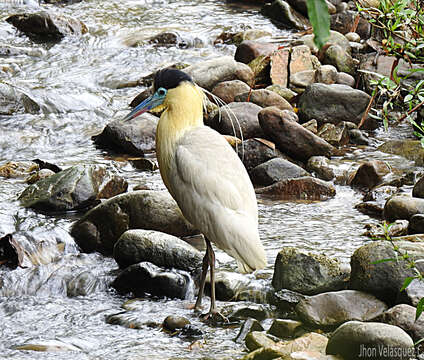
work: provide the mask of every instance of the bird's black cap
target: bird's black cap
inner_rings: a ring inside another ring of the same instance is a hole
[[[165,68],[160,70],[156,72],[154,79],[154,91],[162,87],[168,90],[177,87],[181,82],[186,81],[193,82],[190,76],[184,72],[176,69],[169,68]]]

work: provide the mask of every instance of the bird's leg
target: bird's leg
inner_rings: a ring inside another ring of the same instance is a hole
[[[195,310],[200,310],[201,308],[202,301],[204,290],[206,279],[206,277],[209,265],[209,247],[207,246],[206,252],[204,257],[203,260],[201,277],[198,296],[195,304],[194,307]],[[206,239],[207,243],[209,242]]]

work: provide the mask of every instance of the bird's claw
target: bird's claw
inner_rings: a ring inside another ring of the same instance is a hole
[[[226,317],[218,311],[216,310],[210,310],[208,313],[204,314],[201,315],[200,318],[203,322],[214,323],[212,324],[223,323],[229,323],[229,321],[227,317]]]

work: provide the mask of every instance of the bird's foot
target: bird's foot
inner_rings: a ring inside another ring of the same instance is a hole
[[[229,321],[227,317],[226,317],[217,310],[215,309],[211,309],[208,313],[204,314],[201,315],[200,318],[203,322],[214,323],[212,324],[225,323],[229,323]]]

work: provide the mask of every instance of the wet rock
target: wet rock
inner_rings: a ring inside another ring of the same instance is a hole
[[[296,333],[303,331],[301,328],[302,326],[302,322],[294,320],[286,319],[275,319],[272,323],[270,328],[268,331],[268,333],[282,339],[286,339],[287,338],[296,336]]]
[[[237,343],[243,343],[250,334],[254,332],[260,332],[264,331],[264,329],[260,323],[255,319],[249,318],[243,323],[238,334],[234,340]],[[250,348],[246,343],[246,347],[247,345],[250,350]]]
[[[358,129],[349,129],[348,133],[349,135],[349,139],[350,143],[358,145],[369,145],[370,143],[370,141],[366,133]]]
[[[272,91],[276,93],[285,99],[285,100],[290,101],[298,94],[288,88],[278,84],[274,84],[267,87],[266,90]]]
[[[416,182],[413,188],[412,195],[414,197],[420,198],[424,198],[424,176],[423,176]]]
[[[85,166],[77,165],[50,176],[42,179],[26,188],[18,198],[23,206],[32,208],[43,211],[65,211],[81,209],[96,204],[100,198],[109,198],[126,191],[128,186],[127,182],[119,176],[108,173],[105,168],[98,166]]]
[[[382,314],[387,309],[387,305],[372,295],[353,290],[342,290],[344,291],[328,292],[306,298],[299,302],[296,308],[296,312],[303,321],[311,325],[324,328],[337,326],[347,321],[353,320],[366,321],[370,320]]]
[[[148,171],[152,172],[158,169],[158,165],[154,160],[147,158],[134,158],[130,160],[130,163],[138,170],[144,171]]]
[[[187,41],[183,39],[182,38],[178,33],[165,31],[155,35],[149,38],[147,41],[149,44],[153,44],[159,47],[160,46],[166,46],[164,47],[175,46],[173,45],[183,48],[188,46],[188,45]]]
[[[279,181],[289,179],[296,178],[309,175],[309,173],[298,165],[294,164],[289,161],[282,158],[275,158],[268,161],[257,166],[251,170],[249,174],[252,180],[255,185],[267,186]]]
[[[391,308],[382,314],[382,315],[379,319],[380,321],[391,325],[398,326],[411,336],[414,342],[418,341],[424,337],[424,320],[422,316],[415,321],[416,312],[416,308],[410,305],[404,304],[400,304]]]
[[[51,170],[47,169],[40,169],[42,170],[38,171],[35,173],[26,178],[25,181],[28,184],[33,184],[40,180],[48,177],[55,174],[56,173]]]
[[[184,69],[187,74],[191,76],[193,80],[197,85],[210,91],[220,82],[234,80],[240,80],[251,86],[254,75],[250,68],[246,65],[240,62],[236,62],[233,58],[225,56],[214,59],[208,60],[194,64]]]
[[[317,177],[325,181],[330,181],[334,179],[335,178],[335,174],[333,170],[329,164],[329,159],[323,156],[313,156],[308,159],[308,161],[306,167],[308,170],[315,173]]]
[[[374,239],[381,240],[386,238],[387,235],[398,240],[403,240],[398,236],[403,236],[408,234],[408,220],[396,220],[395,222],[391,223],[389,228],[385,229],[377,224],[376,225],[372,224],[368,224],[364,227],[368,230],[364,235],[368,236]]]
[[[378,203],[374,201],[371,201],[367,202],[363,202],[355,205],[354,208],[360,212],[366,215],[377,218],[382,218],[383,216],[384,205]],[[368,235],[368,231],[363,235]]]
[[[309,120],[309,121],[302,124],[301,124],[303,127],[311,132],[316,135],[318,132],[318,124],[316,120],[314,119]]]
[[[248,101],[258,105],[264,108],[272,106],[276,107],[281,110],[289,110],[293,111],[293,109],[289,102],[274,92],[264,89],[258,89],[260,90],[255,90],[237,95],[235,98],[235,101],[240,102],[246,102]]]
[[[384,205],[387,199],[393,195],[394,195],[400,191],[397,187],[385,185],[383,185],[374,188],[370,191],[365,194],[363,198],[364,201],[375,201]]]
[[[280,0],[276,0],[271,4],[265,4],[262,9],[262,13],[266,16],[280,24],[286,27],[290,28],[294,28],[300,30],[306,30],[310,25],[308,19],[290,7],[290,6],[287,2]]]
[[[125,194],[119,195],[102,203],[88,212],[79,220],[74,224],[71,230],[71,234],[77,243],[84,252],[89,252],[98,251],[105,254],[111,254],[115,243],[124,232],[131,229],[140,229],[161,231],[178,237],[192,235],[196,232],[191,225],[184,219],[176,203],[166,191],[159,191],[141,190]]]
[[[234,102],[222,107],[211,116],[210,120],[206,124],[222,134],[235,136],[239,138],[247,139],[255,137],[263,137],[263,130],[259,124],[258,115],[261,110],[261,107],[253,103],[243,102]],[[238,124],[234,119],[235,117],[238,121]],[[240,127],[242,133],[240,133]]]
[[[0,264],[8,267],[14,269],[21,263],[19,254],[19,250],[17,246],[18,244],[11,234],[8,234],[0,238]],[[2,287],[2,283],[0,281],[0,288]]]
[[[6,21],[14,26],[19,30],[29,36],[34,36],[56,40],[59,40],[68,35],[81,35],[87,33],[88,29],[81,21],[68,17],[61,16],[45,12],[37,12],[39,13],[27,14],[16,14],[7,18]]]
[[[226,43],[238,45],[241,43],[246,40],[255,40],[263,38],[272,36],[272,33],[269,32],[264,30],[258,29],[249,29],[244,31],[243,31],[233,34],[228,34],[226,37],[225,32],[215,40],[214,44],[221,43],[223,42]]]
[[[353,88],[355,85],[355,78],[351,75],[344,72],[338,72],[337,74],[336,83],[338,84],[345,85],[349,86]]]
[[[357,360],[358,358],[365,357],[369,350],[373,359],[409,359],[414,352],[412,339],[403,330],[398,327],[382,323],[370,322],[349,321],[335,330],[329,338],[326,350],[326,354],[340,355],[346,360]],[[389,351],[395,351],[397,352],[406,353],[406,356],[398,356],[390,355]],[[380,352],[385,350],[385,353]]]
[[[300,177],[300,178],[284,180],[278,182],[266,187],[255,190],[257,194],[279,200],[325,200],[335,196],[336,191],[333,185],[324,181],[310,177]]]
[[[236,321],[245,320],[249,318],[256,319],[258,321],[262,321],[273,316],[274,316],[274,308],[268,305],[256,304],[251,304],[246,306],[245,304],[239,304],[225,309],[225,316],[227,316],[230,321]]]
[[[103,129],[102,133],[93,137],[94,143],[102,147],[135,155],[142,156],[155,150],[155,136],[158,119],[156,116],[146,113],[145,113],[135,119],[124,122],[117,120],[110,123]]]
[[[135,297],[145,296],[147,294],[154,296],[174,298],[185,299],[188,291],[191,280],[189,275],[183,271],[173,270],[165,270],[160,268],[149,262],[142,262],[128,267],[113,281],[112,286],[120,293],[124,294],[129,293],[133,293]]]
[[[349,53],[344,50],[341,46],[335,45],[331,45],[325,52],[324,60],[324,64],[327,64],[335,66],[339,72],[343,72],[351,75],[355,75],[356,67],[356,63]]]
[[[345,34],[349,33],[355,24],[358,13],[357,11],[345,10],[347,11],[342,11],[330,16],[331,29],[340,33]],[[363,39],[368,39],[371,34],[371,25],[366,19],[359,15],[359,20],[358,24],[356,28],[356,33]]]
[[[39,104],[22,90],[5,83],[0,83],[0,115],[10,115],[23,112],[28,113],[35,114],[39,112],[40,108]]]
[[[418,214],[414,215],[409,219],[408,232],[410,234],[420,234],[424,233],[424,214]]]
[[[287,47],[282,49],[279,49],[273,52],[270,56],[270,71],[269,75],[272,84],[287,87],[288,85],[289,65],[290,51]],[[283,97],[288,100],[284,95]]]
[[[336,44],[342,47],[346,52],[350,53],[351,51],[350,45],[349,42],[344,35],[336,31],[331,30],[330,33],[330,37],[328,41],[326,43],[328,46]],[[300,41],[302,42],[310,48],[313,54],[317,54],[319,51],[313,40],[314,35],[309,35],[309,34],[301,37]]]
[[[311,156],[316,156],[321,155],[326,156],[331,154],[334,148],[324,140],[314,134],[297,123],[286,119],[284,114],[278,109],[274,107],[270,107],[262,110],[258,115],[260,124],[265,134],[274,141],[280,150],[292,157],[306,162]]]
[[[245,40],[237,47],[234,59],[238,62],[247,64],[256,58],[260,56],[269,56],[273,52],[279,48],[277,44]]]
[[[257,330],[251,332],[247,334],[245,341],[245,344],[249,351],[253,351],[260,348],[265,347],[267,347],[275,345],[275,342],[271,337],[261,330]]]
[[[39,165],[32,161],[17,162],[13,161],[9,161],[0,166],[0,177],[9,178],[16,178],[25,177],[29,175],[34,173],[39,170]]]
[[[111,314],[106,317],[106,323],[113,325],[119,325],[131,329],[142,329],[146,327],[157,327],[161,324],[147,323],[141,319],[135,311],[126,311],[115,314]]]
[[[255,167],[265,162],[278,156],[278,151],[275,147],[275,144],[269,141],[263,139],[257,138],[252,138],[244,141],[242,145],[242,150],[239,154],[245,166],[248,171],[252,170]]]
[[[274,267],[274,273],[272,281],[272,285],[277,291],[281,289],[286,289],[298,292],[307,295],[312,295],[327,291],[332,291],[344,289],[347,284],[348,274],[341,269],[339,262],[324,255],[320,255],[301,252],[294,248],[288,247],[280,251],[277,256]]]
[[[181,316],[171,315],[165,318],[163,323],[163,327],[168,330],[173,332],[179,329],[181,329],[185,326],[189,324],[190,324],[190,320],[185,317]]]
[[[324,354],[328,339],[324,336],[317,333],[311,332],[293,340],[281,342],[268,346],[263,346],[255,350],[241,359],[244,360],[255,360],[280,358],[289,359],[293,359],[289,356],[293,353],[301,351],[312,351]]]
[[[329,123],[324,123],[318,131],[317,135],[324,139],[330,144],[336,147],[340,147],[348,144],[349,140],[348,130],[344,122],[340,122],[340,123],[336,125]]]
[[[203,338],[204,336],[204,332],[196,326],[191,324],[187,324],[180,330],[179,335],[180,337],[189,338],[187,339]]]
[[[235,96],[249,91],[250,87],[245,83],[239,80],[233,80],[231,81],[226,81],[218,84],[213,88],[212,93],[217,96],[227,104],[234,102]]]
[[[317,83],[307,87],[305,92],[301,96],[299,100],[299,118],[304,122],[314,118],[320,123],[330,123],[337,124],[342,121],[352,122],[358,124],[362,118],[363,114],[367,107],[370,99],[370,96],[364,92],[344,85],[335,84],[329,85]]]
[[[10,45],[8,44],[0,43],[0,56],[16,56],[25,55],[29,56],[40,57],[46,54],[46,52],[43,48],[24,47],[18,46],[20,47]]]
[[[294,312],[296,306],[302,299],[306,298],[306,296],[296,292],[289,290],[285,289],[281,289],[272,293],[269,298],[269,302],[277,307],[280,312],[284,314],[288,314]]]
[[[369,189],[369,190],[382,183],[385,175],[387,175],[391,170],[387,163],[379,160],[372,160],[361,164],[355,173],[350,184],[355,187],[364,188]]]
[[[23,345],[15,346],[16,350],[27,351],[48,352],[46,353],[53,352],[58,353],[71,351],[77,353],[81,352],[81,348],[78,347],[59,340],[39,340],[31,343],[27,343]]]
[[[416,166],[424,166],[424,149],[421,145],[420,141],[416,140],[389,140],[377,148],[378,151],[401,156],[409,160],[414,161]]]
[[[367,244],[355,251],[351,258],[351,267],[350,288],[353,289],[370,293],[390,305],[394,304],[405,299],[405,292],[400,292],[405,279],[410,276],[414,276],[415,272],[411,269],[407,267],[407,262],[401,259],[401,255],[397,254],[394,250],[393,245],[387,241],[379,241]],[[411,258],[416,260],[424,258],[424,244],[420,243],[413,243],[405,241],[396,241],[398,251],[402,254],[408,253]],[[387,261],[376,263],[374,262],[386,259],[394,259],[399,256],[398,261]],[[424,268],[422,263],[417,262],[416,266],[422,272]],[[420,296],[424,296],[423,292]]]
[[[290,87],[294,89],[299,93],[303,92],[306,87],[316,82],[316,70],[307,70],[303,71],[297,72],[290,76]]]
[[[392,222],[397,219],[403,219],[410,220],[411,217],[416,214],[424,214],[424,199],[405,196],[394,196],[386,202],[384,209],[384,218],[390,222]]]
[[[135,229],[124,232],[120,237],[116,243],[113,250],[113,255],[120,268],[125,268],[136,263],[148,261],[159,267],[182,269],[189,272],[195,272],[201,270],[203,255],[193,247],[182,240],[174,236],[156,231],[148,230]]]
[[[329,84],[333,84],[337,82],[338,77],[338,73],[336,68],[332,65],[322,65],[316,72],[316,81],[320,83]]]

